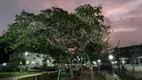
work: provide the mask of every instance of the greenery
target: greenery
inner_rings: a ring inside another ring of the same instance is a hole
[[[0,44],[4,44],[4,48],[5,52],[14,51],[28,51],[51,55],[53,57],[59,60],[62,55],[63,60],[69,61],[73,60],[73,58],[79,56],[77,55],[82,55],[82,53],[89,54],[90,57],[95,54],[98,54],[95,56],[99,56],[104,49],[108,47],[108,46],[107,42],[109,38],[108,36],[110,32],[110,27],[104,24],[104,17],[101,12],[101,7],[99,6],[92,7],[91,5],[87,4],[86,5],[80,6],[75,9],[75,12],[71,13],[62,9],[63,8],[53,7],[49,9],[43,10],[42,10],[40,14],[29,13],[24,11],[20,14],[16,16],[15,22],[9,26],[8,30],[3,36],[0,40]],[[88,49],[90,48],[87,46],[89,46],[93,49]],[[92,61],[95,58],[91,58]]]
[[[13,59],[9,61],[9,66],[8,64],[9,68],[10,71],[15,71],[19,69],[18,66],[23,65],[27,64],[26,63],[25,59],[23,58],[17,58]],[[19,63],[22,62],[22,64]]]
[[[29,72],[31,73],[27,72],[0,72],[0,78],[9,77],[14,76],[18,76],[23,75],[32,74],[36,72]]]
[[[48,58],[46,57],[44,57],[44,59],[42,61],[43,64],[42,69],[45,70],[46,70],[48,64],[47,63]]]

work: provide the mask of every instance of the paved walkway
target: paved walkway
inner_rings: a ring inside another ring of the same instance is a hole
[[[17,80],[21,78],[33,76],[42,75],[42,73],[38,73],[34,74],[31,74],[18,76],[9,77],[5,78],[1,78],[0,80]]]
[[[92,80],[92,72],[90,71],[82,71],[81,73],[80,80]],[[105,80],[103,77],[98,74],[94,72],[94,80]]]
[[[69,74],[69,77],[68,77],[65,79],[62,80],[92,80],[92,75],[91,71],[81,71],[80,73],[74,74],[74,78],[71,79]],[[94,80],[105,80],[102,76],[94,72]]]

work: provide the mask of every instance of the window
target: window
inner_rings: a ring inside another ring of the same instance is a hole
[[[131,52],[131,54],[134,54],[134,52]]]
[[[34,61],[32,61],[32,64],[36,64],[36,62]]]
[[[36,59],[34,56],[33,59]]]
[[[130,49],[133,49],[133,47],[130,47]]]
[[[41,56],[38,54],[35,56],[39,58]]]
[[[29,64],[29,61],[26,61],[26,64]]]

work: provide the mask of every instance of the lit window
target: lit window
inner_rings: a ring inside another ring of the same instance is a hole
[[[47,60],[47,63],[49,63],[49,60]]]
[[[32,64],[36,64],[36,62],[32,61]]]
[[[29,61],[26,61],[26,64],[29,64]]]

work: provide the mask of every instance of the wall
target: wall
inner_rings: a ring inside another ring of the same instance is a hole
[[[124,67],[129,71],[133,71],[134,70],[136,72],[142,72],[142,66],[126,66],[128,67]]]

